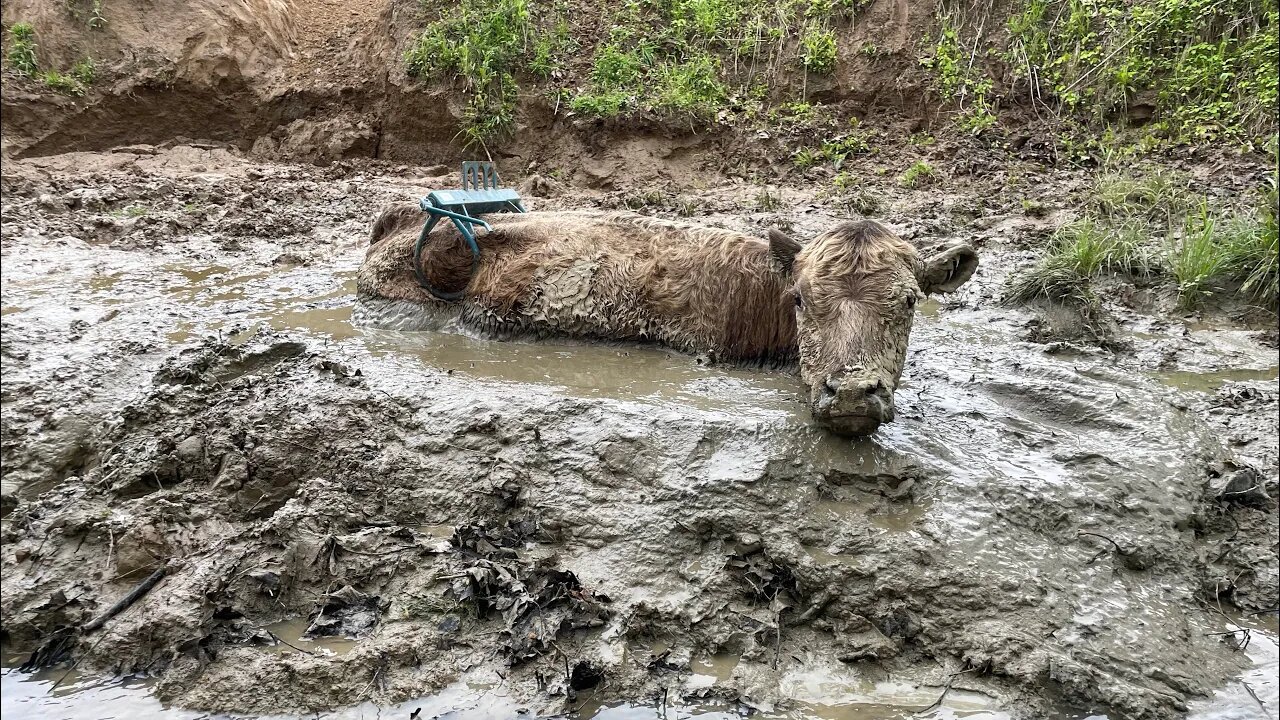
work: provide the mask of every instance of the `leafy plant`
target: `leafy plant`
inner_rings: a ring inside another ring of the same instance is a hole
[[[828,29],[816,26],[810,26],[806,31],[801,40],[801,62],[807,71],[822,74],[830,73],[834,70],[837,57],[837,47],[834,33]]]
[[[1262,0],[1028,0],[1008,24],[1011,43],[1006,58],[1036,98],[1054,99],[1067,108],[1101,121],[1139,101],[1155,107],[1151,131],[1171,141],[1186,142],[1224,137],[1260,137],[1274,131],[1277,96],[1277,23],[1280,14],[1275,3]]]
[[[35,53],[36,46],[34,28],[30,23],[20,22],[12,25],[9,30],[10,40],[10,48],[7,58],[11,66],[19,72],[30,77],[34,77],[38,71]]]
[[[921,185],[932,183],[936,179],[937,174],[934,168],[926,162],[922,160],[916,162],[906,170],[899,180],[900,185],[906,188],[915,188]]]
[[[513,72],[526,52],[531,31],[529,8],[526,0],[465,0],[453,7],[452,12],[424,29],[405,56],[410,74],[425,77],[451,72],[465,79],[469,100],[464,115],[463,134],[469,144],[483,144],[486,140],[509,133],[514,126],[515,106],[518,91]]]
[[[74,65],[70,72],[72,78],[84,86],[88,86],[92,84],[96,77],[96,65],[91,57],[86,57]]]

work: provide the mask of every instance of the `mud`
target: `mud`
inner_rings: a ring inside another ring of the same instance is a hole
[[[340,163],[320,168],[246,162],[228,150],[183,146],[5,162],[3,217],[3,630],[10,649],[29,652],[60,628],[83,626],[165,562],[173,569],[158,587],[75,645],[77,698],[129,691],[140,704],[251,714],[370,710],[510,716],[515,710],[605,718],[651,716],[655,707],[720,718],[751,708],[765,717],[903,717],[924,709],[935,716],[1171,718],[1202,712],[1257,712],[1239,680],[1275,661],[1257,655],[1276,635],[1262,627],[1243,649],[1228,624],[1277,607],[1276,357],[1249,329],[1211,317],[1188,322],[1148,307],[1116,308],[1119,351],[1076,340],[1028,341],[1035,312],[999,306],[999,287],[1046,226],[999,193],[1000,177],[916,193],[884,186],[884,219],[906,236],[963,237],[983,247],[983,270],[966,289],[918,317],[899,401],[899,420],[866,441],[840,440],[812,427],[793,376],[716,366],[649,348],[491,342],[457,335],[366,330],[351,323],[352,281],[375,208],[453,182],[404,166]],[[810,236],[848,212],[838,202],[802,188],[774,188],[785,210],[753,210],[758,187],[730,183],[698,191],[697,219],[755,232],[778,223]],[[628,195],[582,192],[572,206],[616,206]],[[25,698],[10,684],[53,681],[12,671],[5,674],[5,704]],[[1037,180],[1051,194],[1080,180],[1045,170]],[[100,673],[149,678],[147,688],[101,680]],[[535,200],[536,208],[571,206],[561,197]]]

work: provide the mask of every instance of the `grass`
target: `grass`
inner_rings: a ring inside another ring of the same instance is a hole
[[[1153,269],[1142,226],[1131,224],[1113,226],[1093,218],[1087,218],[1061,227],[1051,239],[1046,255],[1031,271],[1016,278],[1006,292],[1005,299],[1009,302],[1023,302],[1039,298],[1093,302],[1088,281],[1105,273],[1148,274]]]
[[[1180,307],[1195,308],[1216,294],[1238,292],[1248,300],[1274,308],[1280,298],[1280,237],[1276,221],[1277,185],[1274,174],[1253,205],[1216,208],[1207,198],[1195,195],[1180,181],[1164,177],[1104,176],[1097,184],[1085,218],[1058,229],[1041,259],[1028,271],[1014,277],[1006,289],[1005,302],[1022,302],[1040,298],[1097,304],[1089,284],[1104,275],[1139,276],[1166,276],[1175,290]]]
[[[1280,13],[1274,0],[1026,0],[1008,23],[1009,47],[1004,58],[1032,97],[1054,102],[1088,120],[1103,123],[1138,100],[1153,103],[1155,116],[1148,130],[1154,135],[1175,142],[1194,142],[1230,137],[1262,137],[1275,132],[1277,98],[1277,29]]]
[[[515,106],[529,84],[545,86],[544,93],[576,114],[600,118],[649,114],[670,122],[710,123],[762,117],[771,98],[780,93],[797,93],[784,68],[798,66],[811,74],[834,73],[840,54],[837,37],[867,3],[862,0],[785,0],[778,4],[763,0],[623,0],[586,10],[561,0],[461,0],[447,5],[440,0],[420,0],[428,19],[404,57],[410,75],[426,80],[448,80],[460,85],[468,106],[461,134],[470,146],[508,137],[514,130]],[[794,105],[805,106],[803,85]],[[832,155],[848,155],[848,150],[836,149]]]
[[[518,65],[533,58],[528,57],[531,46],[536,57],[537,45],[529,43],[534,31],[527,0],[463,0],[425,28],[404,56],[410,74],[419,77],[441,76],[451,73],[464,79],[468,100],[463,119],[462,134],[467,144],[473,146],[509,134],[514,126],[518,88],[514,75]]]
[[[69,73],[63,73],[55,69],[40,71],[35,53],[36,47],[34,27],[28,23],[20,22],[12,25],[9,29],[10,48],[6,57],[11,67],[15,70],[42,83],[53,91],[74,96],[83,96],[96,77],[96,67],[92,58],[86,58],[75,64]]]
[[[1161,168],[1143,176],[1136,177],[1132,175],[1113,171],[1102,174],[1095,183],[1091,204],[1093,210],[1104,216],[1117,217],[1139,212],[1154,218],[1170,218],[1187,210],[1190,196],[1187,180],[1171,171]]]
[[[916,188],[920,186],[930,184],[937,178],[937,174],[934,168],[926,162],[922,160],[916,162],[906,170],[899,179],[899,184],[903,187],[910,189]]]
[[[10,49],[7,55],[7,59],[11,67],[17,71],[30,77],[35,77],[38,71],[37,61],[35,53],[36,48],[34,28],[31,24],[24,22],[14,23],[9,29],[10,43]]]
[[[51,69],[41,72],[38,77],[42,83],[54,91],[73,96],[83,96],[86,91],[85,86],[74,77]]]

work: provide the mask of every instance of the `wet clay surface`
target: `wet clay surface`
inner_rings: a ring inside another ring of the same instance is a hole
[[[1043,227],[979,182],[941,194],[886,189],[886,220],[906,235],[964,236],[981,247],[983,267],[969,287],[918,314],[895,422],[867,440],[838,439],[811,426],[795,375],[714,366],[652,348],[492,342],[458,335],[367,330],[350,324],[355,273],[375,209],[453,182],[386,165],[304,167],[247,164],[220,150],[182,147],[153,153],[81,154],[5,163],[3,221],[3,628],[10,647],[30,651],[57,631],[94,619],[160,566],[169,573],[137,603],[71,644],[78,671],[150,675],[157,701],[204,712],[294,713],[353,706],[410,712],[428,694],[463,716],[507,717],[516,709],[604,718],[650,716],[661,702],[688,716],[756,708],[765,717],[958,717],[1088,717],[1170,718],[1228,707],[1241,718],[1259,710],[1239,681],[1275,660],[1258,655],[1276,635],[1263,627],[1241,648],[1240,616],[1276,608],[1276,355],[1247,328],[1122,312],[1123,350],[1027,339],[1033,313],[998,306],[999,286]],[[749,210],[754,188],[733,185],[705,190],[697,219],[755,232],[783,220],[806,239],[845,213],[802,190],[776,189],[786,211]],[[982,221],[957,220],[947,204],[979,204]],[[618,197],[592,194],[579,205],[613,205]],[[536,207],[565,207],[563,199],[532,199]],[[46,681],[10,672],[9,683]]]

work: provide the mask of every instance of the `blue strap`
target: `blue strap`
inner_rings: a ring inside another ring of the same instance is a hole
[[[472,229],[473,225],[479,225],[492,232],[491,226],[483,220],[464,214],[452,212],[433,205],[428,198],[423,198],[419,204],[421,209],[430,216],[420,233],[414,249],[414,268],[417,281],[425,289],[436,298],[449,302],[460,300],[465,295],[465,287],[455,292],[447,292],[436,289],[428,282],[422,267],[422,256],[429,233],[443,216],[450,218],[461,235],[472,254],[471,268],[468,277],[468,283],[475,274],[479,263],[480,251]]]

